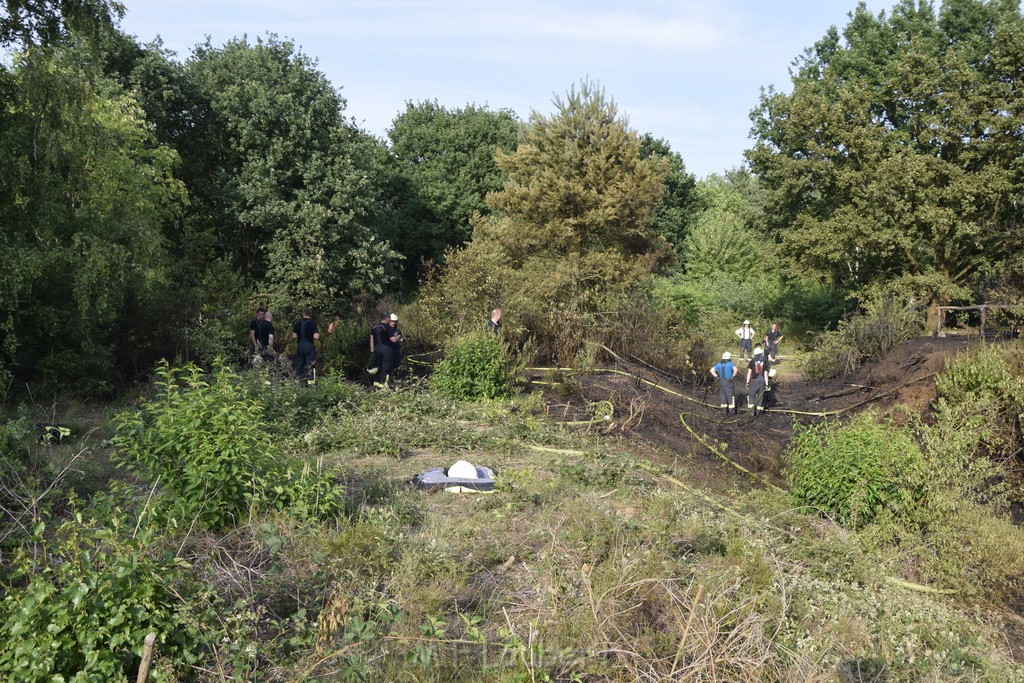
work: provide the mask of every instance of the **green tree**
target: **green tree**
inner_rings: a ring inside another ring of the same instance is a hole
[[[549,118],[533,111],[527,129],[514,154],[498,153],[498,166],[509,174],[503,189],[489,196],[488,203],[499,217],[481,220],[476,226],[481,238],[492,238],[504,246],[513,264],[544,256],[583,258],[596,253],[612,254],[641,263],[647,273],[672,261],[668,243],[652,231],[651,220],[665,193],[664,179],[668,173],[667,162],[656,157],[642,158],[638,136],[618,114],[617,107],[597,85],[584,81],[579,89],[571,88],[565,100],[555,98],[556,113]]]
[[[375,198],[379,196],[371,161],[364,158],[368,145],[367,137],[343,118],[344,101],[311,60],[289,43],[272,36],[250,45],[244,38],[231,41],[221,48],[200,45],[186,65],[186,75],[197,83],[208,103],[214,125],[207,128],[210,137],[201,148],[190,147],[204,173],[193,188],[197,214],[211,223],[216,249],[250,280],[255,280],[277,303],[298,302],[332,308],[342,297],[360,290],[379,291],[392,280],[396,254],[374,231]]]
[[[857,294],[889,288],[927,300],[932,310],[954,297],[972,298],[985,263],[1000,262],[1020,249],[1024,145],[1024,111],[1019,94],[1024,83],[1024,20],[1016,1],[948,0],[937,13],[930,2],[902,1],[890,13],[871,14],[861,3],[841,34],[834,27],[795,63],[792,94],[767,90],[752,115],[756,145],[747,153],[753,169],[767,189],[766,220],[780,236],[795,267]]]
[[[9,46],[18,45],[24,48],[39,46],[52,46],[65,41],[72,34],[95,38],[109,31],[124,14],[124,4],[110,0],[6,0],[0,15],[0,45]]]
[[[393,122],[388,134],[399,174],[408,180],[410,195],[405,206],[408,220],[403,221],[393,240],[407,258],[407,268],[414,271],[423,260],[437,260],[446,248],[463,245],[472,235],[471,220],[475,213],[485,214],[489,212],[485,199],[488,193],[500,190],[504,182],[504,175],[495,164],[495,153],[499,150],[512,153],[517,145],[518,122],[513,112],[505,110],[494,111],[472,105],[457,109],[449,109],[432,100],[415,104],[408,102],[405,110]]]
[[[11,70],[2,74],[8,100],[0,121],[0,222],[4,226],[5,258],[0,260],[0,363],[30,378],[38,369],[53,383],[87,382],[97,389],[115,376],[115,350],[122,350],[120,368],[130,367],[139,360],[141,331],[133,319],[143,311],[157,307],[168,290],[162,225],[181,209],[184,188],[171,175],[177,157],[173,151],[156,143],[136,101],[115,83],[84,71],[81,53],[69,47],[53,51],[30,50],[18,56]]]
[[[664,181],[666,189],[662,202],[658,205],[651,223],[652,230],[676,247],[677,254],[681,256],[681,250],[692,217],[697,205],[695,196],[696,180],[694,176],[686,171],[685,163],[679,153],[672,150],[667,141],[657,138],[648,133],[640,137],[642,159],[656,156],[665,160],[669,166],[669,171]]]
[[[642,158],[640,141],[599,87],[585,82],[554,102],[557,111],[549,117],[534,112],[514,154],[497,153],[498,167],[509,175],[502,190],[487,196],[492,213],[475,220],[473,239],[467,249],[449,255],[447,271],[437,291],[427,290],[424,302],[436,302],[440,316],[457,328],[469,315],[475,325],[482,324],[483,313],[497,303],[513,312],[514,326],[534,332],[552,355],[571,361],[588,328],[619,305],[616,298],[632,287],[642,287],[646,277],[673,262],[671,246],[651,229],[652,218],[664,195],[668,163],[657,157]]]
[[[697,183],[692,204],[698,207],[690,221],[690,228],[681,246],[682,258],[687,275],[697,280],[719,274],[746,277],[767,272],[773,276],[777,274],[774,245],[763,238],[752,224],[757,211],[751,204],[751,197],[743,191],[748,189],[732,181],[730,177],[714,174]],[[741,174],[736,176],[756,185],[756,179]]]

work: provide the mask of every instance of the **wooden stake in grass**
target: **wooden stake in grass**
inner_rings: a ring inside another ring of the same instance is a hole
[[[149,676],[149,672],[155,644],[156,634],[152,632],[145,637],[144,644],[144,648],[137,678],[137,683],[145,683]]]

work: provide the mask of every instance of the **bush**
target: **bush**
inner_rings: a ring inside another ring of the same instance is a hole
[[[903,306],[891,298],[887,297],[867,304],[865,312],[840,322],[836,330],[826,331],[819,335],[815,343],[815,348],[805,361],[804,374],[816,379],[836,376],[852,372],[866,361],[880,357],[897,344],[920,335],[923,331],[923,318],[918,311]]]
[[[789,468],[787,475],[793,496],[802,504],[815,507],[845,525],[856,529],[870,522],[885,508],[906,506],[912,500],[912,492],[905,487],[904,482],[909,472],[920,464],[921,452],[908,430],[880,422],[874,413],[868,412],[857,416],[847,424],[831,423],[795,427],[793,438],[788,449]]]
[[[485,330],[460,337],[445,350],[445,358],[435,366],[432,383],[438,390],[449,397],[466,400],[507,398],[514,394],[519,365],[511,350],[494,334]]]
[[[155,399],[144,401],[139,411],[127,411],[117,416],[116,461],[134,473],[152,480],[170,495],[170,516],[188,523],[194,518],[206,527],[214,529],[226,528],[250,511],[269,503],[281,509],[295,507],[324,517],[339,513],[343,506],[340,491],[320,469],[286,467],[263,419],[264,406],[243,389],[237,373],[218,363],[209,382],[197,366],[173,368],[163,361],[157,370],[159,393]]]
[[[369,359],[369,333],[371,325],[360,321],[339,320],[335,326],[333,333],[327,334],[327,325],[323,325],[319,367],[323,374],[338,374],[343,376],[356,377],[363,375]]]
[[[261,419],[262,406],[238,388],[233,371],[222,365],[217,365],[209,384],[200,368],[193,365],[173,369],[163,361],[157,368],[157,398],[143,402],[141,410],[121,413],[117,418],[117,434],[114,440],[119,464],[139,475],[151,478],[174,497],[172,515],[188,524],[194,515],[206,527],[222,528],[241,518],[251,504],[259,503],[262,496],[260,475],[268,471],[277,459],[276,449]]]
[[[1022,369],[1019,346],[1005,348],[987,345],[969,353],[961,355],[947,364],[945,370],[936,377],[936,388],[939,399],[955,406],[970,406],[973,413],[985,416],[970,430],[981,438],[977,453],[1002,461],[1007,461],[1020,450],[1020,416],[1024,411],[1024,380],[1021,376]]]
[[[25,585],[9,589],[0,607],[0,675],[5,680],[32,681],[74,680],[87,681],[134,679],[147,632],[157,633],[160,660],[152,674],[155,680],[176,680],[174,672],[165,670],[166,663],[187,667],[205,647],[203,637],[217,637],[198,627],[196,608],[206,610],[212,595],[190,595],[186,587],[192,585],[187,564],[179,558],[159,555],[150,548],[153,530],[149,521],[131,519],[118,509],[109,510],[104,523],[77,514],[57,531],[45,559],[26,553],[16,561],[15,578],[25,578]],[[117,528],[137,530],[132,536],[117,534]]]
[[[1024,401],[1024,381],[1020,376],[1019,348],[1006,348],[986,345],[974,351],[959,356],[947,364],[943,373],[936,377],[936,388],[940,397],[955,402],[963,401],[973,394],[1011,409],[1019,407]]]

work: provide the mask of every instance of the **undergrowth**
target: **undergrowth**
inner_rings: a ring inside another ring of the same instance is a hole
[[[851,373],[868,360],[879,358],[895,345],[921,334],[924,322],[921,314],[912,308],[908,308],[893,298],[887,297],[867,303],[864,311],[840,322],[835,330],[821,332],[814,341],[812,352],[805,359],[804,372],[809,378],[819,379]]]
[[[449,397],[464,400],[509,398],[516,392],[517,379],[522,367],[512,348],[495,334],[485,330],[469,334],[459,338],[447,346],[444,358],[435,365],[431,378],[432,385],[439,391]]]
[[[688,482],[686,459],[572,431],[547,419],[536,395],[474,403],[449,399],[422,382],[374,392],[329,380],[308,389],[255,372],[209,376],[173,371],[178,400],[165,401],[166,389],[123,419],[168,440],[191,422],[169,420],[192,415],[182,403],[212,401],[218,412],[240,410],[267,439],[230,431],[295,464],[306,461],[314,481],[344,482],[334,515],[316,515],[298,504],[272,505],[283,471],[272,467],[264,505],[247,503],[210,526],[165,524],[153,470],[142,470],[89,503],[89,514],[49,509],[45,526],[9,542],[19,548],[17,563],[7,559],[0,622],[7,635],[0,660],[39,668],[28,680],[84,674],[112,680],[133,677],[145,631],[158,632],[155,680],[255,680],[580,681],[589,680],[790,681],[922,680],[1023,681],[1022,669],[1008,658],[997,611],[971,608],[978,599],[993,604],[1012,595],[1024,553],[1017,529],[995,513],[1008,500],[992,460],[976,458],[979,444],[995,445],[970,409],[975,391],[940,401],[932,422],[872,423],[870,417],[804,432],[824,477],[862,482],[877,476],[876,500],[854,491],[825,518],[778,492],[710,494]],[[498,490],[488,495],[426,494],[405,485],[410,475],[455,459],[468,459],[496,470]],[[6,453],[30,459],[40,447],[14,431]],[[861,451],[875,454],[874,467],[846,470]],[[827,462],[830,447],[845,443],[840,463]],[[216,441],[194,440],[196,451],[209,456]],[[202,424],[220,439],[224,434],[216,418]],[[191,452],[178,454],[178,470],[192,466]]]

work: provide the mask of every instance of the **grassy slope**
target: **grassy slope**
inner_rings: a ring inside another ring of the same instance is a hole
[[[634,440],[594,436],[564,428],[546,417],[538,396],[501,403],[467,405],[442,399],[421,385],[368,394],[355,387],[327,383],[304,391],[252,381],[265,395],[267,417],[287,450],[343,471],[350,503],[347,517],[325,525],[265,514],[223,536],[194,533],[170,541],[237,611],[222,615],[234,633],[233,652],[257,652],[242,664],[217,662],[220,674],[256,680],[346,680],[356,677],[391,681],[676,680],[713,681],[1024,680],[1021,669],[1008,658],[999,619],[955,596],[923,592],[891,580],[903,574],[905,558],[867,550],[858,535],[792,506],[785,494],[755,490],[735,472],[714,470],[688,453],[668,453]],[[491,466],[498,472],[499,490],[491,495],[425,494],[403,484],[417,472],[458,459]],[[99,446],[76,465],[88,473],[81,488],[99,487],[106,471]]]
[[[314,450],[350,472],[352,493],[364,492],[352,524],[384,531],[359,533],[363,548],[342,528],[339,567],[347,574],[328,601],[325,614],[340,614],[333,628],[321,629],[320,656],[307,659],[313,676],[337,669],[339,660],[352,659],[381,679],[434,680],[513,680],[784,680],[1010,680],[1022,678],[1020,669],[1007,659],[997,625],[950,597],[919,591],[891,580],[901,573],[900,557],[868,553],[856,535],[794,508],[784,494],[739,492],[747,486],[723,474],[712,492],[692,486],[690,474],[707,481],[687,454],[658,453],[644,445],[576,435],[532,414],[540,407],[536,401],[478,406],[450,404],[419,388],[365,398],[358,412],[346,405],[324,418],[303,438]],[[461,458],[493,467],[499,474],[499,491],[487,496],[425,494],[394,485],[417,472]],[[344,636],[353,605],[362,606],[361,618],[380,621],[380,636],[350,648]],[[361,560],[372,552],[378,559],[371,564]]]

